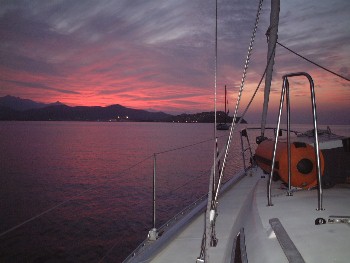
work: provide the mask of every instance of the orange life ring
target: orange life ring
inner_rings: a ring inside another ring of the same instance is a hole
[[[311,188],[317,185],[317,178],[316,159],[314,147],[308,144],[299,142],[295,142],[291,144],[291,185],[295,187]],[[270,140],[265,140],[258,145],[255,154],[255,160],[257,163],[265,172],[270,173],[271,171],[273,150],[274,146],[274,141]],[[277,146],[274,170],[284,182],[288,183],[288,150],[286,142],[278,142]],[[324,158],[322,153],[320,150],[321,176],[324,172]]]

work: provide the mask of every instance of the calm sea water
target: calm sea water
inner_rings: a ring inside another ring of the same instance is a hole
[[[153,153],[166,151],[212,138],[213,130],[212,125],[202,124],[134,123],[45,122],[0,122],[0,129],[0,180],[1,220],[0,229],[1,233],[67,200],[72,200],[1,237],[0,242],[0,262],[98,262],[112,246],[115,246],[105,261],[119,262],[128,255],[147,234],[152,227],[152,193]],[[157,155],[157,225],[158,227],[182,208],[207,191],[208,174],[213,158],[213,142],[209,141],[194,146]]]
[[[58,207],[0,237],[0,262],[99,262],[103,257],[105,262],[120,262],[147,236],[147,232],[152,228],[152,195],[153,153],[157,153],[157,228],[195,199],[208,191],[208,177],[213,158],[213,126],[209,124],[135,123],[46,122],[0,122],[0,234],[58,205]],[[334,132],[344,135],[350,135],[350,126],[331,126]],[[242,165],[240,158],[234,158],[232,166],[238,171]],[[219,132],[221,147],[226,139],[227,132]],[[239,146],[240,142],[236,136],[233,143]],[[240,155],[240,146],[233,154]],[[194,146],[181,148],[186,145]]]

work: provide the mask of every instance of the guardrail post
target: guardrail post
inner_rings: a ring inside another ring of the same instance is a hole
[[[149,231],[148,235],[148,239],[151,241],[155,241],[158,237],[158,232],[156,228],[156,155],[154,152],[153,165],[153,228]]]

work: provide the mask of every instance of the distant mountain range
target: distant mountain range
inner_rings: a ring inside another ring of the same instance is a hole
[[[154,122],[179,122],[184,123],[203,122],[207,123],[214,122],[214,112],[205,112],[194,114],[183,114],[175,116],[161,112],[152,112],[129,108],[117,104],[105,107],[95,106],[81,106],[71,107],[58,102],[47,104],[36,102],[28,99],[24,99],[7,95],[8,96],[0,97],[0,121],[8,120],[27,121],[117,121],[131,121]],[[217,114],[218,122],[224,122],[225,116],[224,112],[218,112]],[[232,118],[228,117],[226,122],[232,122]]]
[[[172,116],[172,115],[161,112],[150,112],[142,110],[127,108],[117,104],[105,107],[95,106],[90,107],[88,106],[83,106],[71,107],[59,102],[48,104],[40,103],[30,100],[7,95],[4,97],[0,97],[0,120],[10,120],[33,121],[111,121],[162,121]]]
[[[0,97],[0,106],[9,108],[15,110],[19,111],[23,111],[31,109],[37,109],[47,107],[49,106],[64,105],[58,101],[54,103],[48,104],[41,103],[37,102],[27,99],[22,99],[18,97],[7,95],[8,96]]]

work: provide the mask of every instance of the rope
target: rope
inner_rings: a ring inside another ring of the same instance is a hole
[[[307,61],[324,70],[334,75],[347,81],[350,81],[350,79],[335,72],[326,68],[315,62],[314,62],[307,58],[301,55],[294,51],[282,44],[277,41],[277,45],[278,44],[282,47],[286,49],[292,53]]]
[[[249,46],[242,77],[241,84],[235,108],[234,114],[226,147],[224,158],[221,169],[214,196],[212,197],[213,192],[212,189],[214,183],[215,178],[216,162],[217,157],[214,154],[214,165],[212,171],[212,176],[210,176],[209,190],[205,224],[205,230],[203,234],[202,243],[203,245],[205,239],[205,247],[201,247],[200,256],[198,259],[203,260],[202,256],[204,256],[204,262],[209,263],[210,261],[208,251],[209,246],[216,246],[217,241],[215,234],[215,225],[217,210],[216,212],[217,200],[218,194],[224,171],[227,160],[228,152],[232,138],[233,132],[233,128],[237,117],[238,109],[240,102],[243,90],[248,67],[252,51],[258,24],[261,11],[262,7],[263,0],[260,0],[256,16],[254,27]],[[210,215],[214,209],[215,215],[212,222],[210,219]],[[217,0],[216,2],[216,19],[217,17]],[[217,37],[214,41],[217,42]],[[239,120],[242,121],[243,117]],[[215,76],[215,82],[216,80],[216,74]],[[214,128],[216,129],[216,123]],[[217,48],[217,45],[214,46]],[[216,57],[215,60],[216,63]]]
[[[244,86],[244,84],[249,64],[254,42],[258,24],[263,2],[263,0],[260,0],[255,23],[248,50],[248,52],[243,72],[243,74],[236,104],[235,109],[234,115],[231,126],[228,140],[225,153],[220,175],[218,184],[215,195],[215,201],[217,200],[220,188],[221,181],[223,176],[223,174],[225,167],[227,161],[228,153],[231,143],[233,135],[233,132],[235,127],[238,110]],[[239,123],[244,119],[242,118],[241,117]]]
[[[269,65],[271,60],[273,57],[275,52],[276,46],[276,44],[275,44],[273,49],[273,53],[272,51],[268,61],[262,76],[259,82],[257,87],[254,92],[251,98],[239,120],[238,124],[240,124],[249,108],[255,97],[257,92],[258,91],[263,80],[265,76]]]
[[[155,154],[162,154],[178,150],[187,148],[201,144],[207,142],[214,140],[211,138],[212,139],[208,139],[206,140],[200,141],[196,143],[191,144],[178,147],[167,150],[154,153]],[[221,137],[223,137],[222,135]]]
[[[219,149],[218,142],[216,139],[216,153],[217,165],[219,175],[221,171],[221,161],[219,157]],[[216,183],[214,179],[214,190],[215,188],[215,183]]]
[[[216,178],[216,147],[214,143],[213,162],[213,166],[212,171],[209,178],[209,183],[208,198],[205,216],[204,225],[204,231],[202,239],[202,244],[201,248],[200,255],[196,260],[204,261],[209,263],[209,259],[208,248],[210,244],[212,239],[214,238],[210,230],[211,226],[210,221],[210,212],[212,204],[213,194],[213,188],[215,184]],[[215,58],[214,81],[214,113],[215,117],[214,122],[214,132],[215,144],[217,141],[217,133],[216,129],[217,121],[216,117],[217,112],[216,105],[216,99],[217,93],[216,95],[217,85],[217,47],[217,38],[218,4],[218,0],[216,0],[215,3]]]

